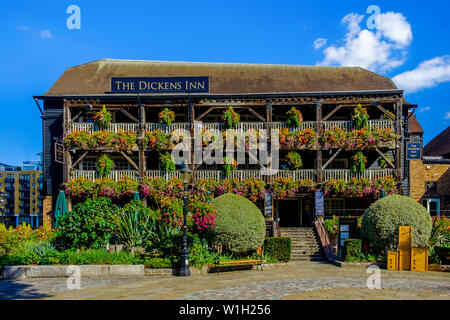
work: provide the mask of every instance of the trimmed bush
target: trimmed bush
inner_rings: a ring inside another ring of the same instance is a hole
[[[279,261],[286,262],[290,261],[291,255],[291,239],[286,237],[271,237],[265,239],[263,249],[264,255],[273,258],[277,259]]]
[[[432,226],[432,220],[427,210],[421,205],[408,196],[390,195],[374,202],[366,211],[363,216],[361,230],[363,238],[368,240],[375,250],[394,250],[398,248],[398,238],[399,226],[412,226],[412,247],[427,247],[431,232]]]
[[[216,225],[213,230],[214,236],[214,242],[216,245],[223,246],[230,250],[232,253],[243,254],[253,251],[263,245],[265,234],[265,223],[261,211],[249,200],[241,196],[233,194],[226,194],[216,198],[212,202],[213,206],[216,210]]]
[[[345,260],[358,258],[361,257],[361,250],[362,240],[360,239],[346,239],[344,240],[345,250]]]

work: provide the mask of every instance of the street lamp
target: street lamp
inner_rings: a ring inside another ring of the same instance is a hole
[[[190,276],[191,274],[189,267],[189,254],[187,246],[187,215],[188,193],[188,188],[192,178],[193,172],[183,162],[177,165],[180,169],[180,175],[182,180],[184,184],[184,204],[183,213],[184,217],[183,228],[183,234],[181,254],[180,268],[177,274],[179,276]]]

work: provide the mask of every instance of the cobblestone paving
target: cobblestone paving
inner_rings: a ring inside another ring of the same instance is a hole
[[[233,300],[237,299],[250,300],[254,299],[257,300],[267,299],[276,300],[298,293],[333,288],[345,289],[349,288],[353,289],[356,288],[367,289],[366,282],[368,278],[317,278],[305,279],[291,278],[289,279],[254,282],[241,285],[224,287],[217,289],[205,290],[186,295],[180,298],[184,300],[214,300],[218,299]],[[432,281],[414,280],[410,279],[407,281],[399,279],[390,279],[381,283],[381,289],[420,290],[425,290],[437,292],[441,292],[443,296],[447,296],[450,300],[450,284]]]
[[[363,267],[346,267],[340,268],[326,263],[310,262],[288,263],[286,266],[272,269],[267,268],[262,271],[241,271],[196,275],[181,278],[172,276],[140,277],[81,278],[81,290],[68,290],[65,279],[32,279],[20,281],[0,281],[0,299],[175,299],[179,300],[192,299],[334,299],[443,299],[450,300],[450,273],[438,272],[419,273],[415,272],[400,272],[381,270],[381,289],[367,289],[366,282],[369,275]]]

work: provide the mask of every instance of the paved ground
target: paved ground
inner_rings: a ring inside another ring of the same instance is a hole
[[[32,279],[24,281],[0,281],[0,299],[178,299],[325,299],[443,299],[450,300],[450,273],[436,272],[418,273],[381,270],[381,289],[368,289],[366,283],[369,276],[365,268],[355,267],[346,267],[342,268],[323,263],[305,262],[296,262],[282,268],[266,269],[262,271],[240,271],[194,276],[188,278],[170,277],[112,278],[86,278],[81,280],[81,290],[67,290],[66,279]]]

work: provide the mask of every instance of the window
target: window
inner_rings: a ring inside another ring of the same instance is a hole
[[[437,182],[435,181],[426,181],[426,193],[437,193]]]
[[[96,165],[94,161],[90,160],[85,160],[87,161],[82,161],[80,165],[80,170],[96,170]]]
[[[431,216],[440,216],[440,199],[438,198],[426,198],[422,199],[422,205],[427,209]]]
[[[325,216],[330,216],[335,215],[339,216],[345,214],[345,199],[325,199]]]
[[[118,170],[132,170],[130,163],[127,161],[115,161],[115,167],[116,165],[115,169]]]

